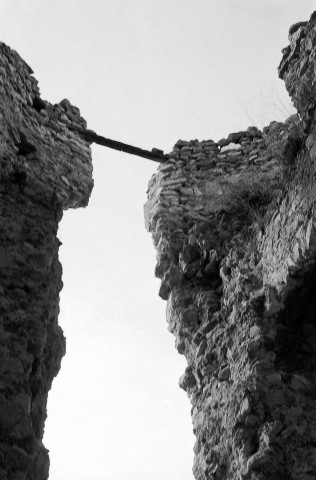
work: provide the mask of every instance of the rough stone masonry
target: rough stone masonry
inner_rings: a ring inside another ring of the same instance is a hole
[[[146,227],[151,233],[157,252],[156,276],[161,278],[160,295],[167,303],[167,321],[171,332],[175,335],[177,351],[186,357],[188,366],[180,380],[180,387],[186,391],[191,401],[193,429],[195,437],[193,473],[198,480],[316,480],[316,232],[315,228],[316,172],[316,11],[309,20],[292,26],[289,33],[289,45],[284,51],[278,74],[284,81],[298,113],[283,123],[273,122],[261,132],[253,126],[219,141],[178,141],[168,159],[150,180],[145,211]]]
[[[44,480],[48,478],[49,460],[47,451],[42,443],[48,393],[54,377],[59,371],[61,359],[65,352],[65,339],[57,321],[59,310],[59,292],[62,287],[62,270],[58,258],[59,242],[56,235],[59,222],[65,209],[86,206],[93,186],[91,157],[89,145],[68,127],[85,128],[86,124],[78,110],[66,100],[57,105],[52,105],[41,99],[39,90],[30,68],[15,51],[0,42],[0,265],[0,480]]]
[[[273,122],[261,132],[255,126],[218,141],[178,141],[166,162],[162,164],[150,182],[145,212],[147,228],[151,231],[158,252],[156,274],[161,279],[160,296],[167,301],[167,317],[170,331],[175,334],[177,351],[186,356],[188,366],[179,383],[191,400],[194,432],[196,436],[194,473],[197,480],[286,480],[316,479],[316,390],[315,381],[316,335],[315,323],[316,243],[315,217],[316,137],[315,107],[316,17],[314,12],[309,21],[293,25],[279,70],[298,112],[284,123]],[[0,480],[47,480],[49,465],[48,453],[42,443],[48,393],[65,351],[65,340],[58,324],[59,294],[62,285],[56,233],[64,209],[86,206],[93,186],[90,144],[77,133],[87,127],[78,110],[66,100],[54,106],[42,99],[31,70],[15,51],[0,44],[0,339]]]

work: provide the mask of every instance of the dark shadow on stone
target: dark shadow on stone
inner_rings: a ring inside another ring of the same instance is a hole
[[[305,274],[298,274],[297,281],[297,287],[289,292],[285,301],[285,306],[279,319],[279,327],[278,336],[276,342],[278,346],[276,361],[276,367],[288,374],[304,372],[304,374],[311,377],[315,378],[316,362],[316,265]]]
[[[18,150],[17,155],[20,156],[25,156],[36,151],[36,147],[27,140],[25,135],[23,132],[19,132],[20,136],[20,141],[21,142],[17,143]]]
[[[40,97],[36,96],[35,97],[33,103],[33,105],[34,109],[38,112],[42,111],[41,110],[46,108],[46,104]]]

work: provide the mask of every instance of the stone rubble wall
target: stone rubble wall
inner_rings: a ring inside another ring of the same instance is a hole
[[[86,205],[93,185],[92,178],[91,154],[89,145],[68,127],[86,128],[86,122],[80,115],[79,109],[71,105],[69,101],[65,100],[55,105],[41,99],[36,79],[31,75],[32,71],[18,54],[2,43],[0,43],[0,93],[2,100],[0,114],[1,130],[0,135],[1,175],[4,180],[15,175],[28,177],[25,187],[28,194],[36,196],[40,191],[44,201],[50,201],[52,195],[62,205],[63,209],[80,207]]]
[[[167,301],[167,320],[170,331],[175,335],[177,352],[185,355],[188,365],[179,383],[191,399],[193,430],[196,437],[193,470],[196,480],[280,480],[310,480],[316,478],[316,329],[315,325],[316,307],[315,284],[316,279],[315,188],[315,144],[316,138],[313,96],[314,78],[307,83],[311,91],[307,94],[305,77],[315,70],[313,45],[316,32],[316,13],[309,20],[290,28],[290,46],[285,50],[280,70],[299,113],[282,124],[273,122],[261,132],[252,126],[245,132],[234,133],[219,141],[178,141],[166,162],[150,180],[145,211],[146,228],[151,232],[157,255],[156,277],[161,278],[160,296]],[[294,75],[298,80],[294,89],[292,80]]]
[[[0,276],[0,480],[44,480],[48,478],[49,468],[48,452],[42,442],[46,412],[47,396],[53,379],[58,373],[62,357],[65,353],[65,338],[58,324],[59,302],[59,293],[62,287],[62,269],[58,259],[58,250],[60,243],[57,238],[58,223],[61,219],[65,209],[86,206],[93,186],[90,145],[72,131],[71,126],[85,128],[86,124],[78,109],[65,100],[55,106],[41,99],[39,88],[30,68],[15,51],[0,43]]]

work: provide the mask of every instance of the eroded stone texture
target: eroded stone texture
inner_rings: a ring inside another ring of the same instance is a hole
[[[290,34],[291,45],[285,51],[279,71],[300,114],[290,117],[284,124],[273,122],[261,132],[252,126],[246,131],[234,133],[219,141],[178,141],[167,163],[161,165],[149,183],[148,200],[145,206],[146,227],[152,234],[157,253],[156,276],[162,279],[159,295],[167,301],[167,319],[170,331],[175,335],[177,351],[186,357],[188,366],[180,380],[180,387],[186,391],[192,403],[192,421],[196,439],[193,471],[197,480],[280,480],[310,480],[316,478],[316,301],[315,161],[316,141],[314,108],[316,13],[310,20],[291,27]]]
[[[48,476],[49,462],[48,453],[42,443],[46,410],[47,396],[54,377],[59,371],[61,359],[65,352],[65,341],[62,331],[57,322],[59,310],[59,293],[62,287],[61,275],[62,271],[58,258],[59,242],[56,235],[59,222],[65,209],[86,206],[93,186],[90,146],[70,130],[69,126],[85,127],[85,122],[80,116],[79,110],[65,100],[55,106],[41,99],[37,84],[28,65],[13,51],[4,44],[0,44],[0,212],[0,480],[45,480]]]

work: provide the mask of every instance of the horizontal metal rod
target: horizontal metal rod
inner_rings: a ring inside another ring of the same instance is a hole
[[[78,132],[86,141],[104,146],[131,154],[135,155],[155,161],[160,163],[164,163],[169,157],[169,155],[165,155],[162,150],[154,149],[149,151],[120,142],[109,139],[98,135],[92,130],[80,129],[72,126],[68,129]]]

